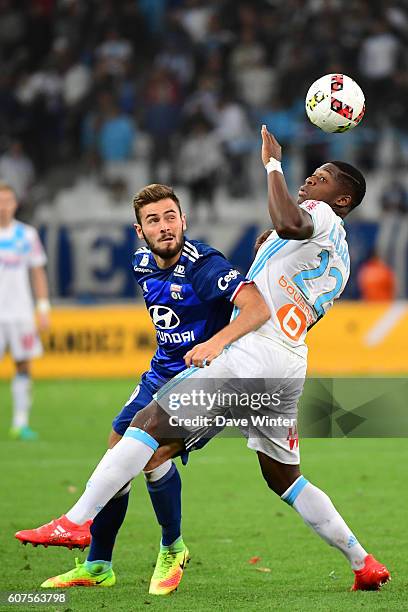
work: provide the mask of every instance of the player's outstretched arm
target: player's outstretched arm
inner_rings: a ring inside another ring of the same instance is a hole
[[[269,319],[271,314],[268,306],[257,288],[255,284],[246,284],[241,289],[235,299],[234,304],[239,310],[239,315],[225,327],[207,341],[197,345],[187,352],[184,357],[187,368],[193,365],[199,367],[203,367],[208,364],[214,359],[221,354],[225,347],[248,333],[257,329]]]
[[[313,232],[313,223],[309,214],[300,208],[290,195],[286,183],[284,176],[280,169],[279,163],[281,160],[281,147],[275,138],[267,129],[264,124],[261,129],[262,143],[262,150],[261,154],[264,165],[268,171],[268,205],[270,216],[277,234],[282,238],[290,239],[303,240],[311,237]],[[272,162],[268,168],[271,158],[277,162]]]

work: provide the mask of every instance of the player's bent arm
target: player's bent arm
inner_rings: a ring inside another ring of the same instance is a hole
[[[281,161],[281,148],[275,137],[267,129],[264,124],[261,131],[262,141],[261,158],[268,172],[268,207],[270,216],[277,234],[282,238],[288,239],[303,240],[311,237],[313,233],[314,228],[312,220],[310,216],[306,211],[302,210],[292,198],[288,190],[284,176],[277,163],[271,167],[267,165],[271,159]]]
[[[270,318],[271,314],[268,306],[257,288],[254,284],[246,284],[241,289],[235,298],[234,304],[239,310],[238,316],[206,342],[197,345],[186,354],[184,358],[187,367],[194,365],[200,367],[207,365],[223,351],[225,347],[252,331],[256,330]]]
[[[255,284],[246,284],[239,291],[234,301],[234,305],[239,309],[239,315],[224,328],[217,333],[214,337],[218,336],[224,340],[224,346],[228,345],[237,340],[246,334],[257,329],[265,323],[271,316],[270,310],[264,299]]]
[[[291,197],[283,174],[277,171],[273,171],[268,174],[268,205],[269,213],[275,229],[280,238],[302,240],[311,238],[314,228],[311,216],[299,206]]]

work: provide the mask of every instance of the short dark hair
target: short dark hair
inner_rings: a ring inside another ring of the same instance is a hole
[[[138,223],[141,224],[140,217],[140,209],[146,205],[168,198],[172,199],[177,206],[181,214],[182,213],[180,203],[178,198],[171,187],[161,184],[150,184],[138,192],[133,199],[133,205]]]
[[[352,203],[349,210],[351,210],[360,204],[364,197],[366,192],[366,182],[362,173],[352,165],[342,161],[330,161],[329,163],[335,166],[340,172],[340,180],[349,191],[352,198]]]

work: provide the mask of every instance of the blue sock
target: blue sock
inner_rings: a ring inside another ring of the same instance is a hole
[[[129,491],[120,497],[113,497],[98,514],[95,518],[90,529],[92,536],[90,550],[87,559],[89,562],[99,560],[110,562],[112,559],[113,548],[117,534],[124,520],[127,509],[129,497]]]
[[[181,478],[174,463],[170,469],[160,480],[152,482],[147,482],[147,487],[157,519],[162,528],[162,546],[168,546],[180,537],[181,533]]]

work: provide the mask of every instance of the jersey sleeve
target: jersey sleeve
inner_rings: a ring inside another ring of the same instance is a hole
[[[30,227],[28,233],[29,251],[28,264],[30,268],[39,267],[44,266],[47,262],[47,258],[41,242],[37,232],[35,228]]]
[[[253,284],[253,281],[248,280],[237,270],[232,267],[230,263],[221,254],[210,254],[199,259],[194,265],[191,272],[192,276],[191,280],[193,289],[200,299],[204,301],[210,301],[222,298],[233,302],[241,289],[246,284]]]
[[[306,200],[299,206],[304,210],[309,213],[312,219],[314,227],[312,238],[318,237],[330,232],[333,225],[335,214],[331,208],[326,202],[314,200]]]

